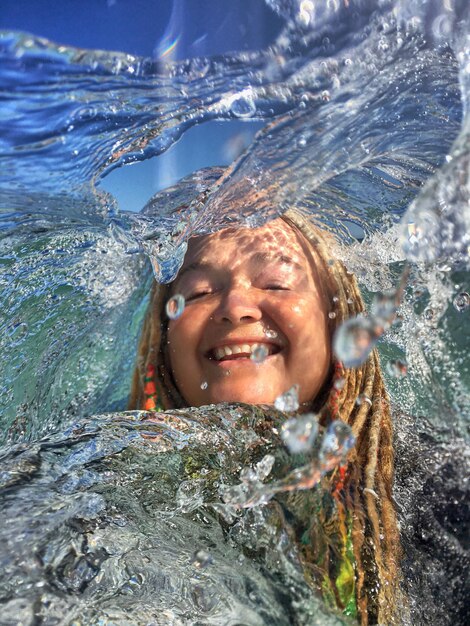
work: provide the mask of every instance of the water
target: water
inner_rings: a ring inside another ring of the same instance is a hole
[[[19,444],[2,453],[1,504],[6,521],[0,529],[2,568],[0,595],[2,602],[1,624],[32,624],[39,619],[50,625],[61,619],[70,624],[209,624],[311,624],[347,624],[329,612],[305,585],[298,557],[287,537],[288,528],[278,507],[269,505],[260,509],[237,510],[230,527],[218,511],[223,506],[219,492],[238,481],[255,482],[244,467],[254,464],[254,480],[280,479],[293,464],[269,425],[281,427],[282,415],[263,417],[262,412],[241,407],[218,406],[203,410],[181,411],[149,418],[139,412],[98,416],[78,422],[58,434],[47,436],[33,445]],[[275,456],[265,457],[266,433],[275,446]]]
[[[267,455],[246,459],[236,410],[220,425],[224,412],[214,409],[160,423],[139,423],[136,414],[113,414],[125,408],[138,336],[153,272],[161,281],[171,280],[182,263],[188,237],[230,224],[258,225],[296,203],[341,238],[335,254],[357,275],[373,320],[383,322],[372,338],[380,350],[391,397],[397,413],[399,440],[407,422],[400,455],[409,458],[405,443],[413,438],[418,453],[439,473],[450,458],[464,457],[470,403],[469,262],[470,81],[469,10],[465,0],[310,2],[271,0],[267,3],[286,21],[283,31],[269,49],[173,62],[165,58],[145,59],[126,54],[74,49],[20,33],[0,33],[0,312],[0,411],[4,441],[2,475],[6,520],[1,529],[6,577],[2,589],[3,615],[33,624],[33,615],[85,623],[130,619],[147,624],[156,610],[164,623],[186,623],[189,613],[205,623],[312,623],[338,624],[306,590],[283,538],[275,534],[269,518],[270,505],[245,509],[227,549],[222,521],[204,508],[214,495],[196,469],[215,462],[229,485],[236,485],[242,467],[253,467]],[[192,127],[214,120],[259,120],[267,124],[227,171],[217,167],[200,171],[153,198],[143,213],[125,213],[99,185],[111,171],[164,152]],[[412,502],[420,500],[418,526],[432,517],[443,557],[461,564],[466,543],[458,531],[461,478],[446,469],[444,491],[431,478],[424,461],[419,480],[407,487],[406,470],[401,468],[397,498],[408,549],[427,574],[409,574],[414,624],[427,623],[423,605],[433,605],[442,624],[452,612],[431,582],[441,570],[413,544]],[[281,584],[263,576],[251,554],[265,541],[269,567],[279,567]],[[292,459],[277,439],[273,455],[287,454],[284,474],[267,475],[266,482],[286,480]],[[458,609],[464,582],[456,570],[449,594]],[[422,485],[446,503],[438,520],[436,499],[420,497]],[[181,592],[188,598],[188,613],[172,610]],[[250,199],[242,212],[232,200],[242,196]],[[151,478],[164,471],[169,484]]]

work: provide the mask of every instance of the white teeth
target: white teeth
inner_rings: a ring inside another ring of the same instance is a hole
[[[230,356],[236,354],[250,354],[256,350],[260,345],[264,345],[268,349],[268,353],[271,354],[272,352],[272,348],[263,344],[254,343],[252,344],[241,344],[236,345],[219,347],[214,349],[214,355],[216,360],[222,360],[226,356]]]

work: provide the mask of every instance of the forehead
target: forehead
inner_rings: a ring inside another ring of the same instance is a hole
[[[305,243],[296,231],[281,219],[276,219],[263,226],[256,228],[229,228],[210,235],[194,238],[189,241],[188,249],[183,267],[201,261],[216,265],[222,265],[228,262],[233,267],[247,261],[261,261],[265,258],[275,258],[288,257],[292,262],[305,267],[309,266],[305,253]]]

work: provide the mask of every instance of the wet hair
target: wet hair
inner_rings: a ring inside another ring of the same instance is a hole
[[[400,543],[392,492],[394,469],[394,460],[390,406],[382,375],[377,351],[373,350],[365,362],[357,368],[343,369],[340,363],[333,364],[323,388],[313,402],[312,408],[320,413],[321,422],[325,425],[333,419],[341,419],[350,426],[356,439],[356,444],[349,454],[346,475],[340,486],[332,484],[339,506],[350,513],[352,522],[351,540],[354,554],[356,601],[361,626],[393,623],[398,597]],[[168,325],[163,311],[172,286],[158,285],[154,282],[141,336],[129,403],[129,409],[145,409],[148,396],[145,392],[148,372],[152,372],[152,389],[156,389],[159,405],[164,409],[181,408],[187,405],[177,388],[169,364],[166,334]],[[308,218],[296,210],[289,210],[281,218],[295,230],[306,243],[305,252],[311,255],[311,265],[320,275],[325,298],[331,303],[335,315],[329,318],[330,337],[343,321],[364,311],[364,304],[355,278],[333,254],[336,243],[333,236],[318,227]],[[315,550],[300,547],[306,566]]]

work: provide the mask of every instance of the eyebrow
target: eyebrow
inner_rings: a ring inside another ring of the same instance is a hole
[[[280,256],[267,252],[259,252],[252,255],[250,261],[258,263],[274,262],[280,264],[291,266],[298,270],[304,271],[305,268],[297,261],[288,255],[281,254]],[[214,269],[214,265],[204,261],[195,261],[180,270],[177,278],[178,280],[188,272],[202,270],[210,270]]]
[[[205,270],[212,269],[213,265],[209,263],[201,261],[196,261],[192,263],[181,269],[176,279],[180,279],[183,275],[189,271],[200,270]]]
[[[298,261],[293,258],[289,256],[284,254],[278,255],[268,252],[262,252],[253,254],[251,260],[252,260],[258,263],[272,262],[280,264],[287,265],[294,267],[295,269],[304,270],[304,268]]]

